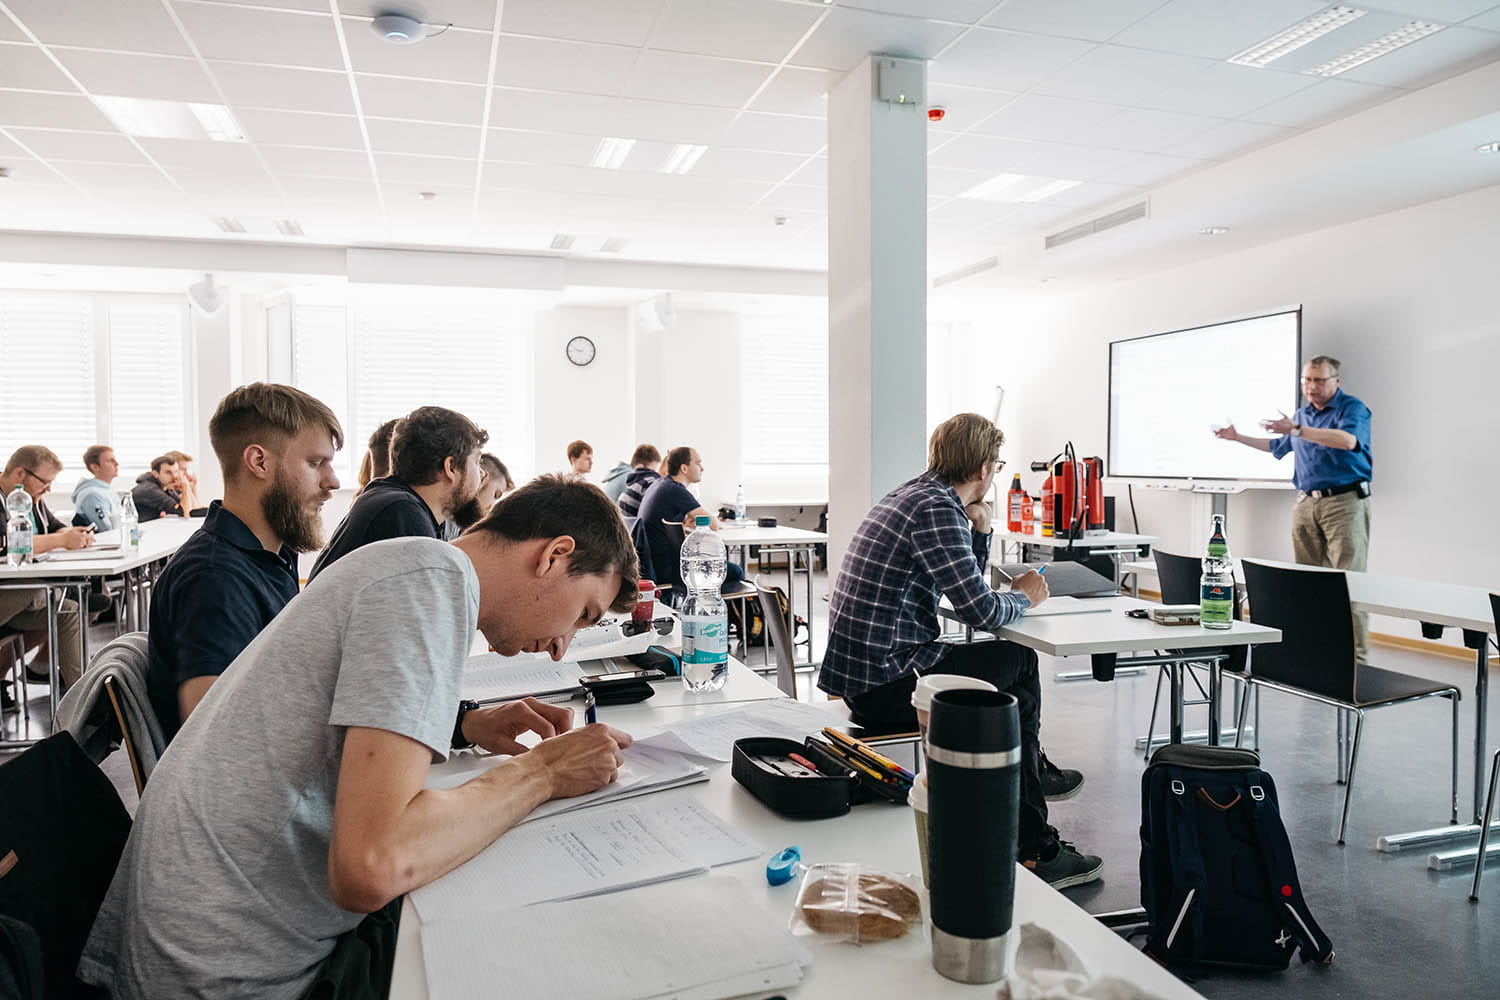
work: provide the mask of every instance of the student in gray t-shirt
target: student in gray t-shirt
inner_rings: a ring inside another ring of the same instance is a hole
[[[256,637],[201,701],[154,772],[141,800],[133,831],[78,968],[82,978],[126,998],[211,995],[298,998],[336,945],[365,915],[467,861],[545,800],[587,793],[613,781],[629,736],[598,724],[571,731],[571,709],[529,700],[460,713],[455,724],[463,668],[477,627],[499,653],[564,650],[577,629],[634,603],[637,571],[632,544],[612,503],[593,485],[548,475],[510,495],[453,545],[426,538],[391,539],[362,547],[330,567]],[[454,790],[424,790],[426,772],[458,740],[515,757]],[[515,738],[529,730],[544,740],[528,752]]]

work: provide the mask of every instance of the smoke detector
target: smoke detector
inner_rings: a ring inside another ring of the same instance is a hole
[[[398,45],[406,45],[418,43],[427,36],[427,25],[418,19],[406,14],[398,13],[386,13],[374,17],[371,23],[374,32],[387,42]]]

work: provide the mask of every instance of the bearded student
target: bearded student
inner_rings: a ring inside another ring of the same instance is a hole
[[[278,384],[256,383],[236,388],[221,400],[209,424],[210,441],[223,471],[224,497],[212,503],[203,525],[173,556],[154,587],[149,619],[147,688],[164,735],[169,742],[225,669],[298,593],[297,554],[322,548],[321,508],[340,485],[332,463],[344,440],[340,423],[328,406],[301,390]]]

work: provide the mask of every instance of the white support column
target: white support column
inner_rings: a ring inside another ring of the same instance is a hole
[[[835,572],[852,534],[873,502],[925,468],[926,376],[926,63],[874,55],[832,88],[828,103],[829,245],[830,571]]]

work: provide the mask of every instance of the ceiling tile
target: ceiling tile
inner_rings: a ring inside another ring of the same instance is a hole
[[[1172,155],[1207,159],[1224,160],[1298,134],[1299,130],[1290,128],[1247,121],[1227,121],[1185,141],[1165,148],[1165,152]]]
[[[173,186],[160,171],[150,165],[89,163],[54,160],[51,164],[74,182],[91,192],[100,192],[123,189],[142,191],[158,191],[164,193],[174,190]]]
[[[1099,180],[1118,184],[1141,185],[1154,185],[1209,165],[1209,161],[1184,157],[1155,154],[1147,154],[1121,167],[1108,171],[1100,176]]]
[[[75,87],[38,46],[27,43],[0,43],[0,87],[35,90],[45,90],[69,93],[76,93]]]
[[[1316,82],[1313,86],[1255,110],[1245,116],[1249,121],[1303,128],[1313,128],[1399,96],[1403,91],[1360,83],[1344,79],[1324,79]]]
[[[1064,141],[1118,113],[1122,109],[1113,105],[1028,94],[1021,96],[1000,110],[975,124],[972,130],[979,133],[1021,139],[1048,141]]]
[[[773,213],[784,212],[807,212],[826,213],[828,209],[828,192],[826,188],[785,184],[774,189],[756,206],[758,210],[765,210]]]
[[[1495,7],[1493,0],[1378,0],[1376,5],[1385,10],[1409,15],[1415,18],[1444,23],[1455,23]]]
[[[719,142],[721,146],[793,153],[812,154],[822,149],[827,143],[827,128],[824,120],[745,112],[738,117],[723,134]]]
[[[1037,92],[1054,96],[1130,105],[1166,87],[1172,86],[1205,69],[1210,65],[1208,60],[1101,44],[1038,86]]]
[[[353,115],[354,107],[347,76],[343,73],[261,66],[226,62],[210,62],[208,67],[233,106],[240,107],[319,112]]]
[[[367,118],[366,123],[372,147],[375,151],[408,154],[477,157],[481,134],[477,126],[426,123]]]
[[[260,146],[260,152],[278,178],[299,174],[370,180],[371,175],[368,158],[362,150],[314,148],[306,147]]]
[[[329,8],[327,0],[226,0],[240,6],[257,7],[267,7],[314,12],[328,12]],[[358,5],[341,0],[340,7],[346,14],[357,12],[352,9]],[[179,3],[208,2],[227,2],[225,0],[175,0]]]
[[[317,146],[348,149],[363,149],[364,143],[356,117],[305,112],[249,109],[235,109],[235,117],[254,142],[261,144],[300,146]]]
[[[1142,193],[1142,187],[1132,183],[1108,183],[1100,181],[1090,181],[1048,197],[1038,204],[1080,209],[1102,208],[1111,202],[1123,202]]]
[[[1073,180],[1091,180],[1140,158],[1140,153],[1061,143],[1033,143],[1036,152],[1014,165],[1014,172],[1030,175]]]
[[[1013,203],[951,197],[928,211],[930,241],[951,239],[973,231],[981,226],[1014,215]]]
[[[1070,39],[1052,38],[988,29],[974,29],[929,66],[929,78],[936,83],[953,83],[990,89],[1018,92],[1025,91],[1071,64],[1091,50],[1091,43]]]
[[[40,158],[51,159],[149,165],[137,148],[127,137],[117,132],[90,132],[35,129],[13,129],[11,135]]]
[[[705,152],[691,171],[695,176],[775,183],[791,180],[791,175],[804,165],[806,157],[794,154],[761,151],[712,148]],[[809,183],[808,177],[804,177],[796,183]]]
[[[501,129],[491,129],[485,152],[486,160],[501,162],[564,164],[583,167],[589,164],[598,145],[598,138],[587,135]]]
[[[1421,39],[1409,45],[1359,66],[1340,75],[1339,79],[1380,85],[1413,88],[1427,85],[1483,63],[1500,58],[1500,37],[1494,33],[1461,27],[1452,27]]]
[[[614,99],[596,95],[561,94],[495,87],[493,91],[490,125],[502,127],[604,135],[616,105]]]
[[[921,16],[933,19],[971,24],[995,7],[995,0],[923,0],[917,5],[908,0],[844,0],[842,6],[880,12],[915,16],[919,10]]]
[[[769,4],[759,0],[667,0],[647,43],[653,48],[738,59],[779,63],[822,13],[818,7],[789,4]]]
[[[923,20],[834,7],[822,23],[792,60],[795,64],[848,71],[872,53],[930,59],[964,30],[958,26]]]
[[[170,171],[180,168],[205,171],[241,172],[254,175],[264,175],[254,148],[246,143],[217,142],[185,139],[153,138],[142,137],[137,140],[152,158]]]
[[[405,0],[397,5],[388,0],[341,0],[339,8],[345,14],[369,18],[396,9],[408,12],[430,26],[453,25],[457,28],[489,31],[493,27],[497,0]],[[254,0],[254,2],[271,6],[295,6],[276,0]],[[299,0],[295,5],[314,4],[316,0]],[[316,9],[328,10],[327,0],[323,0]],[[507,12],[515,0],[507,0],[506,5]]]
[[[101,95],[220,104],[220,95],[197,61],[191,58],[58,48],[54,53],[91,94]]]
[[[352,67],[357,72],[374,73],[484,84],[487,80],[491,37],[488,33],[450,30],[439,33],[415,45],[398,45],[387,42],[371,30],[369,20],[345,17],[343,23]]]
[[[927,103],[929,107],[941,107],[945,109],[944,126],[956,130],[965,130],[1015,101],[1019,95],[1012,92],[988,90],[945,83],[930,83],[927,92]]]
[[[349,178],[303,176],[293,174],[279,175],[278,179],[289,198],[319,203],[369,200],[373,204],[375,193],[375,184],[368,180],[368,171],[362,181]]]
[[[1100,124],[1080,132],[1076,139],[1080,142],[1105,148],[1153,152],[1186,140],[1220,124],[1222,119],[1143,109],[1128,109]]]
[[[817,117],[826,116],[827,94],[840,77],[837,73],[827,70],[787,66],[782,68],[755,100],[752,108],[757,111]]]
[[[826,187],[828,182],[828,159],[823,156],[808,157],[801,168],[794,174],[786,178],[787,182],[806,185]]]
[[[503,11],[502,28],[506,32],[587,41],[610,42],[638,46],[645,43],[663,0],[608,0],[604,3],[585,0],[506,0]]]
[[[971,134],[960,135],[929,154],[929,165],[981,171],[991,175],[1008,171],[1018,162],[1036,154],[1037,148],[1035,143],[991,136]]]
[[[51,45],[71,45],[152,53],[188,55],[190,51],[172,20],[160,4],[141,1],[92,4],[86,16],[80,16],[75,5],[57,0],[6,0],[6,5],[17,18],[44,43]]]
[[[112,131],[114,126],[89,99],[80,95],[56,94],[0,90],[0,126],[11,126]]]
[[[620,99],[615,105],[605,130],[597,134],[675,143],[714,144],[734,119],[736,113],[727,109],[674,104],[653,101]],[[801,122],[809,119],[788,119],[784,120]],[[817,121],[820,130],[824,123]],[[779,118],[783,116],[761,116]]]
[[[0,17],[0,41],[12,41],[27,42],[31,40],[7,17]]]
[[[0,156],[17,157],[26,155],[16,143],[2,134],[0,134]]]
[[[477,160],[428,156],[413,156],[377,153],[375,158],[379,177],[383,185],[391,182],[423,184],[430,188],[459,187],[473,184],[477,167]]]
[[[1500,5],[1496,7],[1488,12],[1472,18],[1464,22],[1466,27],[1480,28],[1500,33]]]
[[[743,107],[772,70],[768,66],[657,50],[644,50],[641,54],[622,92],[624,96],[668,102],[679,102],[733,108]]]
[[[1316,0],[1258,0],[1254,3],[1225,3],[1220,0],[1172,0],[1118,34],[1111,40],[1119,44],[1216,59],[1226,59],[1279,33],[1328,6]]]
[[[314,68],[343,69],[343,61],[332,19],[327,13],[315,14],[256,8],[189,3],[176,5],[175,9],[200,53],[206,58]]]
[[[1148,108],[1228,118],[1235,118],[1313,85],[1317,78],[1302,74],[1287,73],[1226,63],[1215,63],[1202,72],[1175,86],[1165,88],[1143,99],[1139,104]]]
[[[1094,41],[1105,41],[1162,4],[1163,0],[1072,0],[1066,3],[1055,0],[1010,0],[983,21],[986,25],[1020,31]]]
[[[955,197],[992,177],[1001,170],[971,170],[929,166],[927,178],[927,196],[940,198]]]
[[[413,80],[357,74],[356,78],[364,113],[369,116],[478,125],[482,121],[485,87],[446,82]]]
[[[547,90],[612,96],[618,94],[628,78],[639,52],[636,48],[540,38],[521,38],[505,36],[501,39],[494,80],[496,84],[523,88],[543,85]]]

